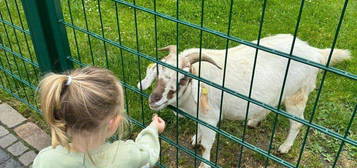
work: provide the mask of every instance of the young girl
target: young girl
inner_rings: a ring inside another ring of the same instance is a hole
[[[158,136],[165,128],[165,123],[159,116],[154,116],[150,125],[140,132],[135,141],[130,140],[126,141],[117,141],[113,143],[105,143],[106,139],[119,132],[119,136],[124,134],[127,122],[125,116],[123,90],[116,77],[109,70],[92,67],[87,67],[64,74],[49,74],[41,81],[39,86],[41,109],[44,113],[45,119],[51,128],[52,146],[41,150],[37,156],[33,164],[33,168],[139,168],[145,166],[153,166],[158,160],[160,148]]]

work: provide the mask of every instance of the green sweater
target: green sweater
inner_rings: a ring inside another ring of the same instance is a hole
[[[33,168],[140,168],[144,166],[153,166],[157,161],[159,157],[160,147],[157,128],[153,126],[149,126],[141,131],[137,137],[135,142],[131,140],[125,141],[116,141],[112,143],[108,143],[104,144],[97,149],[89,152],[94,164],[92,162],[88,155],[83,153],[77,152],[70,152],[62,146],[57,146],[56,148],[48,147],[40,151],[35,159],[33,164]]]

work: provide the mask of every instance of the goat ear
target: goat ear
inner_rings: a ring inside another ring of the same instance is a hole
[[[192,95],[195,102],[197,105],[198,99],[198,81],[193,79],[192,80],[191,87],[192,91]]]
[[[194,79],[192,79],[191,87],[192,91],[193,98],[196,104],[197,104],[198,100],[198,81]],[[190,72],[195,75],[197,75],[197,73],[195,67],[191,66]]]
[[[140,90],[140,84],[141,82],[141,86],[143,90],[145,90],[150,87],[150,86],[155,79],[156,79],[157,75],[157,68],[155,64],[153,63],[151,64],[149,64],[148,68],[147,66],[146,74],[145,78],[138,83],[137,86]]]
[[[177,50],[177,46],[175,45],[168,45],[168,46],[161,48],[157,49],[160,51],[169,51],[170,54],[175,54],[176,55]]]

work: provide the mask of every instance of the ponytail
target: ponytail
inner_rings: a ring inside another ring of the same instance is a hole
[[[51,128],[52,146],[55,147],[58,145],[61,145],[69,149],[69,141],[66,135],[66,124],[64,120],[59,118],[57,113],[61,108],[61,95],[67,81],[67,77],[64,75],[55,74],[51,73],[46,76],[40,83],[39,86],[40,97],[41,109],[44,114],[45,119]]]

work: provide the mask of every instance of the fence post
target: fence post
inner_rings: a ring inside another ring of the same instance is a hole
[[[22,0],[23,6],[27,20],[28,25],[30,30],[33,43],[39,65],[42,72],[61,72],[72,68],[72,64],[67,58],[70,54],[69,41],[68,43],[67,34],[64,25],[58,21],[63,20],[62,10],[61,9],[60,0]]]

